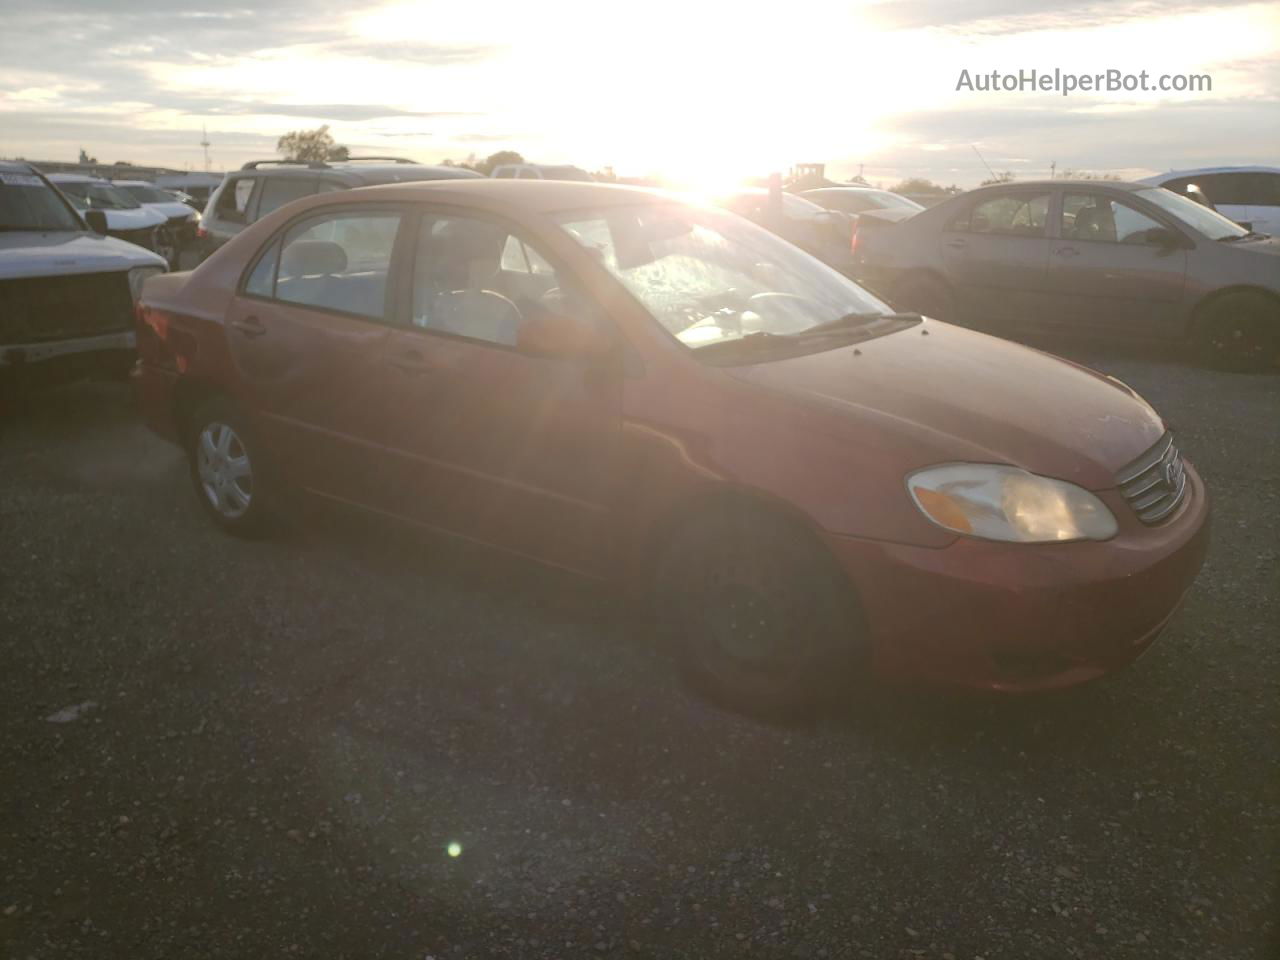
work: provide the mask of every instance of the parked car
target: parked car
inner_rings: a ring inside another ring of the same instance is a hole
[[[1280,351],[1280,241],[1247,230],[1195,202],[1164,189],[1137,183],[1056,180],[997,185],[971,191],[920,213],[892,228],[873,232],[860,240],[856,276],[903,308],[1012,335],[1063,334],[1189,344],[1206,361],[1232,369],[1261,370],[1276,366]]]
[[[70,201],[82,214],[90,210],[99,210],[105,214],[108,235],[157,253],[169,263],[174,263],[176,243],[167,226],[167,216],[144,206],[127,193],[103,179],[77,174],[53,173],[46,178],[66,195]]]
[[[220,184],[223,178],[222,174],[195,172],[172,174],[156,174],[155,183],[159,188],[178,191],[195,201],[196,208],[202,211],[214,189]]]
[[[590,182],[594,179],[588,172],[572,165],[553,165],[521,163],[496,165],[491,172],[491,177],[501,179],[534,179]]]
[[[800,192],[799,196],[824,208],[846,214],[851,222],[851,240],[849,245],[852,256],[856,256],[859,234],[868,230],[900,222],[923,210],[924,206],[898,194],[869,187],[848,186],[819,188]]]
[[[1208,534],[1206,489],[1153,409],[1120,382],[1000,339],[895,311],[854,283],[772,234],[728,212],[640,189],[590,184],[475,181],[403,184],[310,197],[260,219],[194,272],[149,279],[140,305],[136,387],[146,422],[188,451],[194,493],[212,521],[233,534],[260,533],[274,509],[302,492],[648,592],[691,677],[719,696],[752,708],[787,709],[847,683],[856,672],[988,690],[1029,691],[1079,684],[1136,659],[1168,622],[1203,561]]]
[[[164,215],[173,244],[169,251],[173,257],[167,261],[171,269],[178,269],[180,253],[191,247],[195,240],[200,218],[200,214],[171,192],[163,190],[146,181],[128,180],[116,180],[111,183],[146,208]]]
[[[1174,171],[1145,179],[1139,182],[1162,187],[1193,198],[1197,192],[1208,200],[1216,211],[1254,231],[1274,235],[1280,232],[1280,168],[1261,166],[1247,167],[1210,167],[1191,170]]]
[[[203,259],[250,224],[291,201],[316,194],[377,184],[437,179],[483,178],[481,174],[459,167],[421,165],[409,159],[386,157],[357,157],[342,161],[307,163],[267,160],[246,163],[239,171],[228,175],[210,196],[197,231]]]
[[[768,229],[838,270],[847,273],[852,272],[855,233],[851,218],[842,212],[830,210],[796,194],[782,192],[774,197],[767,188],[741,188],[715,198],[719,205]]]
[[[26,163],[0,161],[0,384],[80,373],[123,372],[134,360],[133,305],[144,279],[165,270],[162,258],[135,245],[105,236],[106,218],[103,211],[91,208],[86,215],[97,229],[92,231],[65,197],[42,174]]]

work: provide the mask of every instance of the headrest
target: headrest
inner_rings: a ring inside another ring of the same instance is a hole
[[[500,227],[477,220],[441,220],[432,229],[433,248],[444,256],[456,261],[491,260],[496,263],[501,257],[508,233]]]
[[[297,241],[285,248],[282,258],[280,274],[290,277],[335,274],[340,273],[347,268],[347,257],[345,251],[339,244],[329,241]]]

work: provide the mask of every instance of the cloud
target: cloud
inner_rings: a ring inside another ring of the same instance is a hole
[[[1140,0],[1136,2],[1100,2],[1096,0],[885,0],[865,8],[865,15],[876,25],[890,29],[940,28],[982,33],[1016,33],[1039,29],[1074,30],[1128,21],[1171,16],[1180,13],[1202,11],[1206,5],[1198,0]],[[1220,0],[1215,7],[1243,6],[1258,2],[1257,0]]]

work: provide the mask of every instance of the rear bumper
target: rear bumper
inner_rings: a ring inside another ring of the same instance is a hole
[[[875,671],[882,677],[931,685],[1008,692],[1028,692],[1066,687],[1092,680],[1132,662],[1146,650],[1173,616],[1204,562],[1209,540],[1209,506],[1200,476],[1188,465],[1191,493],[1173,519],[1157,527],[1142,527],[1121,499],[1107,501],[1121,522],[1121,531],[1111,541],[1032,545],[1004,544],[961,538],[942,550],[829,537],[829,546],[857,589],[872,637]]]
[[[143,421],[152,431],[174,443],[181,443],[180,429],[175,416],[175,394],[178,378],[177,372],[165,370],[139,359],[130,372],[130,379]]]

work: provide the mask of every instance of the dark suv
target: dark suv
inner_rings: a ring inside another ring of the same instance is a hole
[[[427,180],[477,178],[481,175],[465,168],[423,165],[404,158],[382,157],[356,157],[341,161],[311,163],[266,160],[247,162],[239,171],[227,175],[210,196],[197,232],[202,260],[250,224],[291,201],[316,194],[378,184]]]

